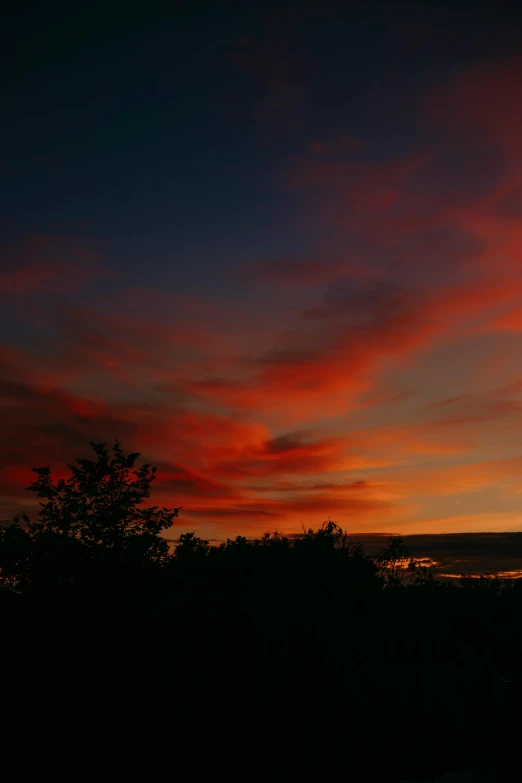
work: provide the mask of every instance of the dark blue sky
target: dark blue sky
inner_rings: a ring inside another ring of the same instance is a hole
[[[296,233],[292,229],[293,218],[300,207],[283,183],[289,164],[315,140],[347,133],[366,141],[358,157],[384,161],[416,146],[418,133],[410,107],[420,94],[468,61],[495,55],[516,44],[512,18],[502,16],[497,3],[483,9],[474,5],[342,3],[190,4],[190,10],[169,11],[154,5],[145,12],[117,4],[89,4],[89,9],[51,5],[20,13],[6,33],[7,50],[4,54],[8,84],[3,98],[1,236],[6,241],[34,234],[77,236],[100,244],[112,264],[140,274],[141,264],[152,265],[160,276],[166,267],[180,269],[180,284],[188,266],[215,270],[226,264],[279,255],[301,254],[317,240],[317,229]]]

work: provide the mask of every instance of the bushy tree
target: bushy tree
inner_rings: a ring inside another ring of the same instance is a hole
[[[146,464],[134,470],[139,452],[125,454],[118,439],[110,450],[105,443],[91,443],[95,459],[81,458],[69,466],[70,476],[54,483],[50,467],[35,468],[36,480],[27,488],[41,500],[35,522],[25,513],[15,519],[12,525],[0,530],[0,566],[4,583],[21,588],[30,584],[43,581],[74,582],[87,570],[91,576],[95,565],[106,577],[117,574],[126,566],[142,567],[162,564],[168,555],[168,542],[159,534],[172,525],[180,509],[154,506],[142,507],[142,503],[150,497],[150,487],[156,476],[156,468]]]
[[[404,584],[417,585],[417,586],[429,584],[433,581],[433,570],[410,555],[402,537],[397,536],[388,538],[387,545],[374,559],[380,576],[386,587],[393,588],[399,587]]]

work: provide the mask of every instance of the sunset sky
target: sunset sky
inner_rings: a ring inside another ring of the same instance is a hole
[[[116,437],[159,468],[153,501],[183,507],[178,528],[213,538],[316,526],[329,517],[352,531],[418,533],[522,530],[522,19],[508,3],[216,3],[189,3],[186,11],[125,12],[124,4],[51,5],[10,18],[3,53],[0,215],[0,520],[30,507],[31,466],[52,465],[60,477],[66,463],[89,452],[89,440],[111,441]]]

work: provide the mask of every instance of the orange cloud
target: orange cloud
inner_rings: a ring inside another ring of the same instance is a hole
[[[509,492],[517,494],[522,486],[522,480],[518,478],[521,474],[522,466],[522,457],[513,457],[504,459],[437,467],[419,470],[408,469],[391,472],[396,481],[402,475],[402,482],[405,492],[421,493],[425,495],[449,495],[480,492],[490,487],[499,487]]]

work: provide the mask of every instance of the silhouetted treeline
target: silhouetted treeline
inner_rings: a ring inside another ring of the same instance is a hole
[[[401,538],[391,538],[383,551],[371,558],[332,521],[292,538],[272,532],[252,541],[240,536],[214,547],[191,533],[181,535],[173,553],[161,533],[171,525],[180,510],[145,506],[156,471],[148,465],[135,469],[137,454],[125,455],[118,441],[112,448],[94,443],[94,460],[78,459],[67,480],[53,482],[49,468],[38,468],[31,489],[42,503],[36,521],[24,516],[0,531],[0,550],[4,712],[27,714],[28,705],[51,705],[63,716],[93,713],[101,723],[111,715],[127,738],[145,718],[154,741],[167,743],[191,727],[204,748],[217,738],[240,745],[257,767],[287,758],[294,773],[309,774],[314,768],[327,777],[340,773],[352,780],[426,778],[460,767],[502,768],[516,758],[522,651],[522,584],[484,577],[452,583],[436,581],[429,569],[410,558]]]

